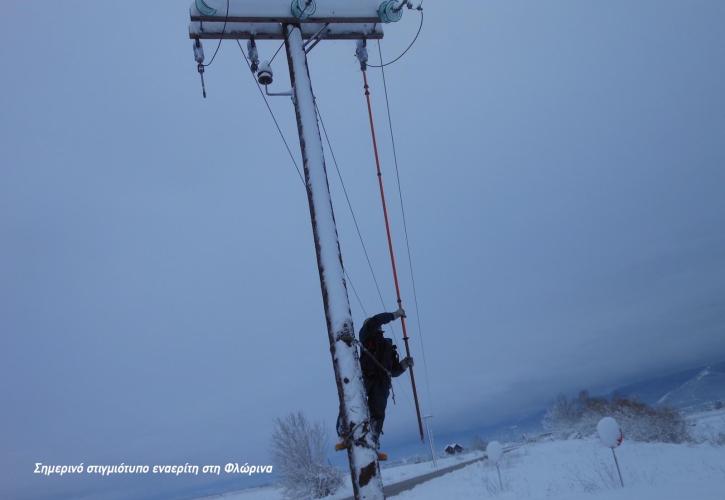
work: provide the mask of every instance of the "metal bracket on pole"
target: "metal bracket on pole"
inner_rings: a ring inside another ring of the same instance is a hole
[[[308,39],[304,46],[306,53],[309,53],[321,40],[320,36],[328,27],[330,23],[325,23],[318,32]]]
[[[279,96],[286,96],[290,97],[294,95],[293,94],[292,90],[287,91],[283,92],[270,92],[268,91],[268,87],[269,86],[265,85],[265,94],[268,96],[274,97]]]

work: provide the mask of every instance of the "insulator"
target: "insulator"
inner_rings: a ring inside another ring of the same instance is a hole
[[[257,74],[257,78],[260,85],[266,86],[272,84],[273,80],[273,74],[270,63],[268,61],[264,61],[259,67]]]
[[[403,14],[402,9],[402,5],[398,5],[398,0],[386,0],[379,5],[378,12],[381,22],[386,23],[390,23],[399,21],[402,17]]]
[[[356,55],[360,63],[361,69],[363,71],[365,71],[367,67],[368,53],[365,40],[357,40]]]
[[[248,54],[250,61],[251,71],[256,74],[259,64],[259,60],[257,47],[254,39],[250,39],[247,44]]]
[[[291,11],[293,16],[298,19],[303,20],[307,19],[315,13],[316,9],[316,4],[315,0],[293,0],[291,6]]]
[[[194,42],[193,48],[195,61],[199,64],[203,64],[205,58],[203,48],[199,39],[197,38]]]

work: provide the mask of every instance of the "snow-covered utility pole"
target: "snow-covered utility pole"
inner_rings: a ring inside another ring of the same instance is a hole
[[[310,211],[332,358],[340,403],[342,427],[348,435],[348,454],[355,498],[383,498],[382,483],[378,471],[376,447],[370,431],[370,419],[361,374],[357,351],[353,343],[355,337],[333,210],[331,201],[321,138],[301,31],[298,26],[286,25],[286,47],[302,155]]]
[[[381,23],[398,21],[402,15],[402,5],[396,0],[306,0],[194,0],[190,10],[189,36],[194,40],[194,51],[199,73],[204,75],[204,53],[199,41],[203,39],[247,39],[249,55],[259,83],[266,88],[274,82],[272,69],[267,61],[258,66],[256,40],[284,40],[286,49],[304,168],[304,177],[307,192],[330,347],[340,406],[341,428],[346,440],[354,495],[356,499],[384,499],[383,486],[379,471],[376,446],[372,436],[369,415],[357,350],[354,343],[355,337],[327,175],[313,92],[307,64],[307,53],[322,40],[336,40],[380,39],[383,35]],[[270,93],[266,95],[290,95],[286,93]]]

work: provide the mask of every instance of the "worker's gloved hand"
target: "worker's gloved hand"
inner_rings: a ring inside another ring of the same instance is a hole
[[[412,357],[405,357],[400,363],[402,368],[405,370],[414,366],[414,361]]]
[[[401,307],[399,307],[394,313],[393,311],[394,319],[405,318],[407,317],[405,312],[403,308]]]

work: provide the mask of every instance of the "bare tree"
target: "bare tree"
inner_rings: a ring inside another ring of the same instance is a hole
[[[322,498],[332,494],[343,484],[343,475],[341,471],[330,464],[326,459],[326,453],[329,443],[322,424],[309,422],[301,411],[276,420],[276,424],[272,437],[272,457],[276,469],[280,475],[285,497],[297,499],[305,499]]]

